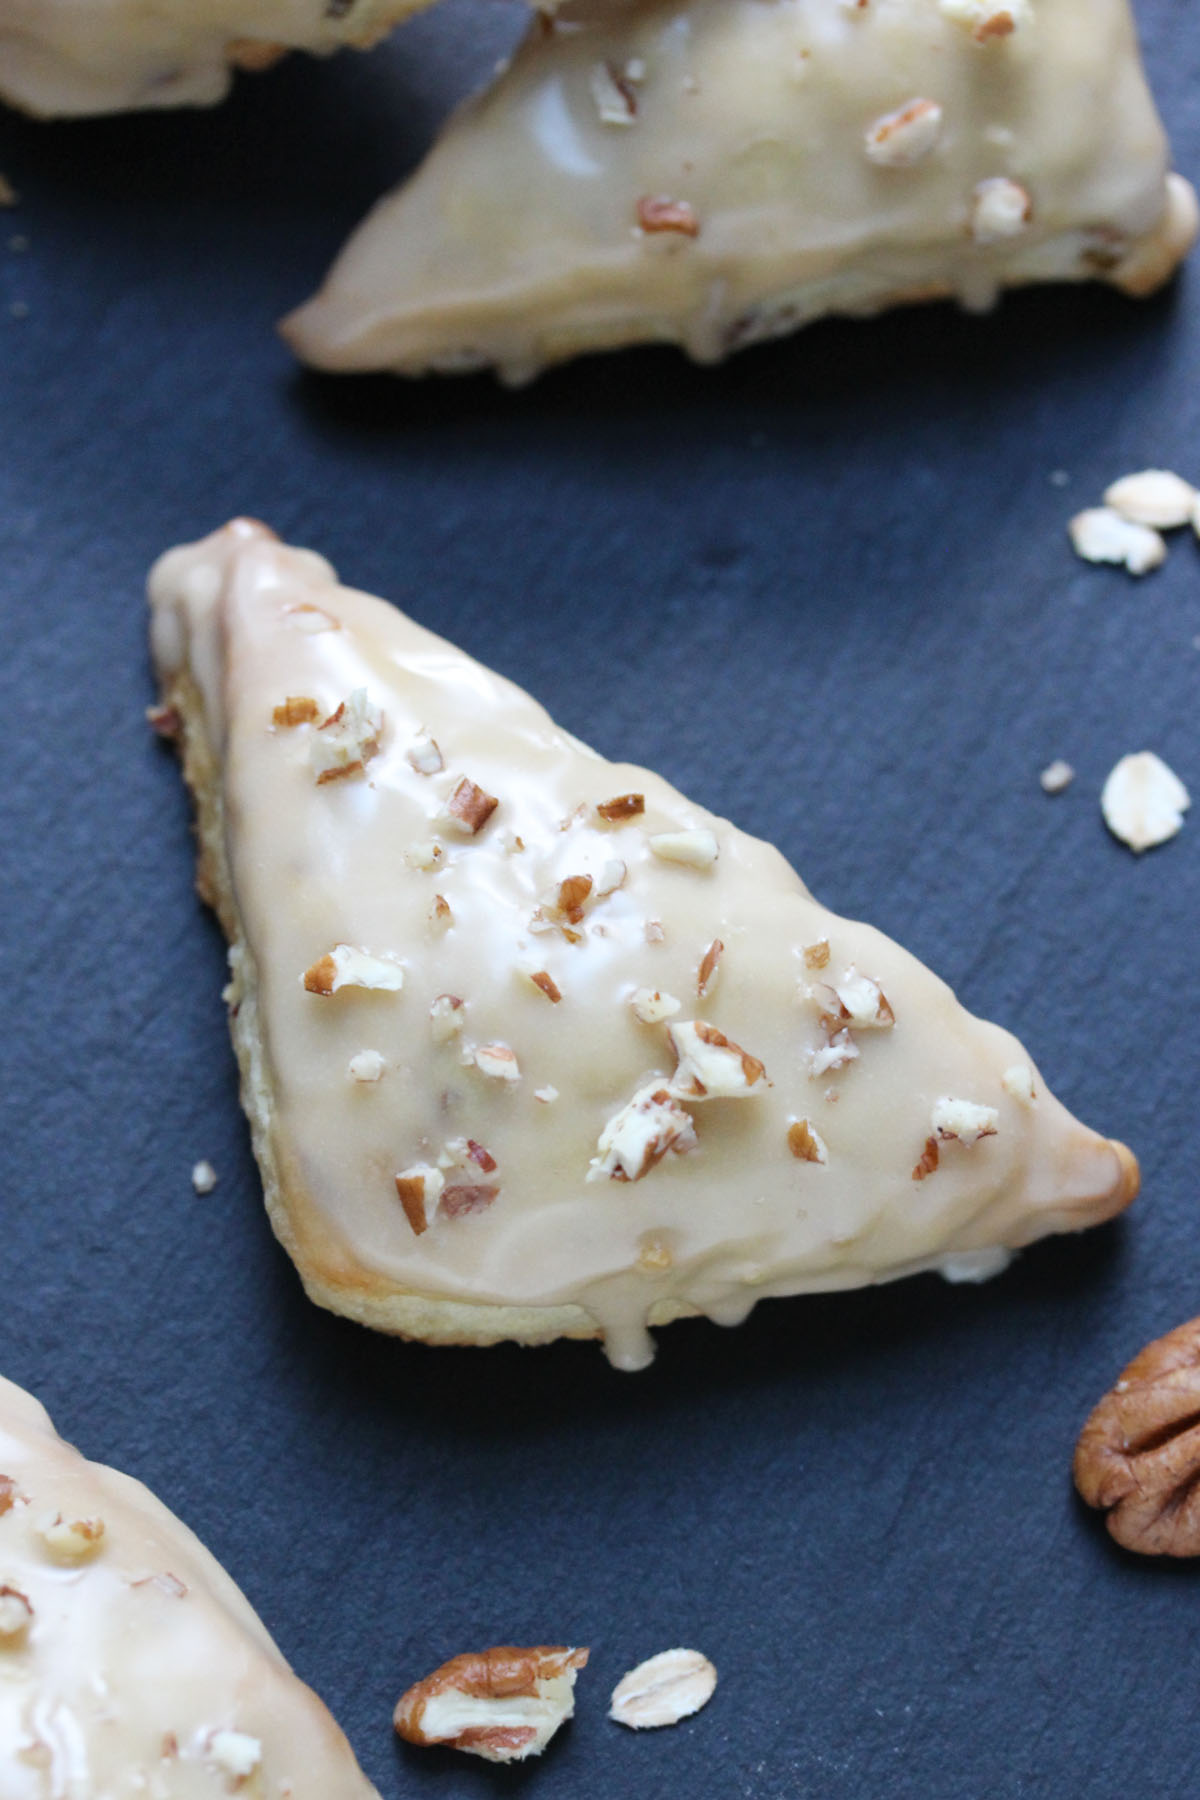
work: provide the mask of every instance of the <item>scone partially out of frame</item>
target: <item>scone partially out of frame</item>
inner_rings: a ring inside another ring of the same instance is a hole
[[[87,1460],[57,1436],[42,1406],[20,1388],[0,1378],[0,1791],[6,1800],[168,1800],[215,1800],[232,1792],[262,1800],[378,1800],[336,1724],[318,1698],[293,1674],[243,1595],[207,1550],[145,1487],[122,1473]]]
[[[857,1286],[928,1268],[968,1279],[998,1271],[1014,1246],[1111,1217],[1137,1192],[1130,1152],[1083,1127],[1052,1097],[1017,1040],[966,1013],[941,981],[880,933],[822,909],[778,852],[689,801],[649,770],[604,761],[558,727],[528,695],[381,601],[343,587],[318,555],[284,546],[263,526],[243,520],[160,559],[149,582],[164,731],[177,732],[198,810],[201,885],[231,939],[230,1015],[270,1218],[315,1301],[381,1329],[445,1343],[601,1335],[614,1362],[634,1369],[653,1354],[647,1327],[695,1312],[733,1325],[763,1296]]]
[[[324,54],[350,43],[365,48],[386,34],[396,22],[419,8],[424,0],[154,0],[0,0],[0,98],[42,117],[89,115],[136,109],[215,104],[227,94],[233,68],[261,69],[293,47]]]
[[[640,342],[674,342],[705,363],[829,313],[870,314],[895,303],[949,296],[982,310],[1011,284],[1099,279],[1139,295],[1165,282],[1195,236],[1195,194],[1169,171],[1168,150],[1141,67],[1128,0],[567,0],[553,20],[537,18],[517,55],[486,93],[459,111],[413,179],[376,207],[343,251],[318,295],[283,324],[300,358],[323,369],[420,372],[493,366],[511,382],[576,353]]]

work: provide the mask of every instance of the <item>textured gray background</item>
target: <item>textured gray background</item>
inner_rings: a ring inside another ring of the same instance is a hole
[[[0,116],[0,163],[24,198],[0,223],[0,559],[5,1042],[0,1369],[42,1396],[67,1436],[148,1481],[230,1566],[302,1674],[330,1701],[383,1795],[720,1796],[939,1797],[1191,1795],[1200,1766],[1195,1572],[1126,1559],[1073,1500],[1067,1468],[1080,1419],[1141,1342],[1200,1309],[1195,1122],[1200,1033],[1195,987],[1200,824],[1140,863],[1105,835],[1096,796],[1117,755],[1153,746],[1200,792],[1200,548],[1179,540],[1165,569],[1142,584],[1074,561],[1062,526],[1117,473],[1158,461],[1200,477],[1200,273],[1145,307],[1099,292],[1023,295],[983,322],[940,308],[861,325],[829,324],[705,374],[665,351],[592,361],[511,396],[484,380],[417,386],[301,376],[270,328],[308,290],[365,206],[419,156],[447,105],[513,37],[515,9],[450,0],[374,57],[282,66],[214,113],[49,127]],[[649,1374],[616,1376],[593,1347],[440,1353],[375,1338],[309,1307],[262,1214],[222,1018],[220,935],[192,895],[187,811],[172,758],[145,731],[144,571],[159,550],[241,511],[254,512],[530,687],[570,728],[612,755],[651,762],[716,810],[779,842],[824,901],[877,922],[934,965],[972,1007],[1021,1031],[1064,1100],[1142,1156],[1146,1193],[1124,1224],[1040,1249],[983,1291],[920,1280],[868,1295],[768,1303],[736,1334],[699,1323],[671,1327]],[[517,1774],[393,1745],[388,1715],[399,1688],[450,1653],[500,1640],[590,1642],[577,1719],[539,1765]],[[640,1656],[677,1641],[701,1645],[722,1671],[714,1705],[675,1732],[636,1740],[603,1721],[608,1688]],[[1183,170],[1200,175],[1200,29],[1191,0],[1143,0],[1149,62]],[[1036,773],[1059,754],[1080,771],[1067,795],[1047,801]],[[200,1200],[188,1172],[203,1155],[222,1179]]]

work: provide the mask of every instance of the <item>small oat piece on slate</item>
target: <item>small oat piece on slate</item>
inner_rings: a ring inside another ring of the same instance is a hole
[[[1113,834],[1138,854],[1169,840],[1181,830],[1191,800],[1186,787],[1168,766],[1152,752],[1144,751],[1120,759],[1108,776],[1101,797],[1101,807],[1106,824]]]
[[[675,1724],[703,1708],[713,1696],[717,1682],[717,1673],[713,1664],[701,1652],[683,1648],[673,1648],[653,1656],[625,1675],[613,1691],[609,1718],[636,1730],[656,1728]]]

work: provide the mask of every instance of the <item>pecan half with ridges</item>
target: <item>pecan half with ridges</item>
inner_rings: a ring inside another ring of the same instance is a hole
[[[588,1650],[549,1645],[525,1649],[502,1646],[456,1656],[402,1694],[394,1711],[394,1726],[399,1736],[415,1745],[445,1744],[501,1763],[539,1754],[562,1722],[574,1713],[574,1678],[588,1660]]]
[[[1200,1555],[1200,1319],[1193,1319],[1151,1343],[1129,1364],[1113,1388],[1096,1406],[1080,1434],[1073,1465],[1075,1484],[1087,1504],[1107,1511],[1108,1532],[1125,1548],[1145,1554],[1182,1557]]]

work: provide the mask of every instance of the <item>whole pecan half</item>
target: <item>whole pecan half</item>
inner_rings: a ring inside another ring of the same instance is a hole
[[[588,1662],[588,1649],[549,1645],[523,1649],[502,1645],[482,1652],[459,1654],[407,1690],[396,1704],[393,1725],[400,1736],[414,1745],[444,1744],[500,1763],[539,1754],[557,1729],[574,1712],[573,1690],[576,1674]]]
[[[1145,1554],[1184,1557],[1200,1554],[1200,1317],[1179,1326],[1143,1349],[1089,1416],[1077,1443],[1073,1467],[1076,1488],[1088,1504],[1106,1511],[1109,1533],[1125,1548]]]

